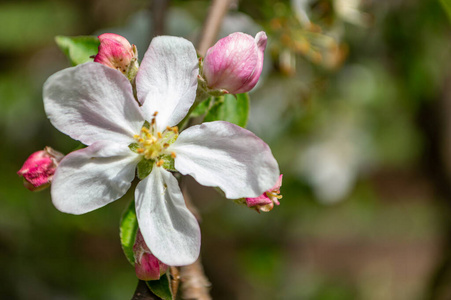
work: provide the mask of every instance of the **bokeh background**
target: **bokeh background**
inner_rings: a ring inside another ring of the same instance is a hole
[[[281,205],[270,212],[260,214],[223,198],[211,189],[202,187],[188,179],[190,193],[202,216],[202,257],[206,273],[212,283],[211,294],[216,299],[451,299],[451,69],[449,0],[323,0],[299,1],[243,0],[235,3],[225,20],[220,35],[241,31],[252,34],[265,29],[269,38],[262,78],[251,94],[251,112],[248,127],[270,145],[284,175]],[[50,146],[64,153],[72,151],[78,144],[53,128],[45,116],[42,101],[42,86],[47,77],[70,64],[53,41],[56,35],[97,35],[106,31],[122,34],[138,47],[141,58],[153,35],[155,15],[165,17],[164,33],[190,38],[195,44],[211,1],[170,1],[164,15],[151,10],[158,1],[92,0],[67,1],[47,0],[14,0],[0,3],[0,202],[0,299],[130,299],[137,283],[134,272],[122,253],[118,233],[119,219],[132,195],[91,213],[79,216],[63,214],[53,207],[48,190],[36,193],[26,190],[16,173],[30,153]]]

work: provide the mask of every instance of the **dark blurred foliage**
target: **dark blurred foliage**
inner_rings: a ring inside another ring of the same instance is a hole
[[[269,143],[284,175],[281,204],[268,213],[258,213],[222,198],[212,189],[204,188],[189,180],[190,194],[202,214],[202,256],[206,273],[212,283],[213,299],[451,299],[451,194],[449,177],[451,173],[451,125],[450,22],[439,1],[400,0],[274,1],[243,0],[228,16],[221,34],[236,30],[253,34],[264,28],[269,38],[264,73],[258,86],[251,94],[252,105],[249,128]],[[0,208],[0,299],[130,299],[137,283],[133,269],[123,256],[118,236],[119,218],[133,194],[91,213],[79,216],[63,214],[53,207],[49,191],[30,193],[15,174],[29,154],[49,146],[67,154],[78,144],[53,128],[44,114],[41,92],[42,85],[49,75],[70,65],[53,41],[54,35],[87,35],[110,31],[124,35],[139,48],[141,58],[152,35],[150,1],[63,1],[42,1],[5,1],[0,4],[0,133],[1,142]],[[209,1],[172,1],[167,15],[166,32],[195,40],[207,12]]]

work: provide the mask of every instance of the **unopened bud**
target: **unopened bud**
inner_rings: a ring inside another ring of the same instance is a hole
[[[136,46],[129,43],[127,39],[119,35],[111,33],[106,33],[98,36],[100,42],[98,54],[95,56],[94,61],[102,64],[111,68],[119,70],[131,80],[133,79],[136,74],[138,67]]]
[[[280,202],[278,200],[282,198],[282,195],[280,195],[280,188],[282,184],[282,180],[283,174],[281,174],[277,182],[274,187],[266,191],[258,197],[254,198],[245,198],[246,203],[248,207],[255,208],[259,212],[261,211],[268,212],[272,210],[275,204],[280,206]]]
[[[203,62],[203,75],[209,89],[214,90],[225,90],[229,93],[236,94],[247,92],[251,90],[257,83],[261,74],[263,66],[264,53],[267,42],[267,37],[264,31],[257,33],[255,38],[247,34],[237,32],[219,40],[214,46],[208,49]]]
[[[54,174],[59,163],[64,156],[64,155],[57,151],[49,147],[45,147],[45,150],[38,151],[29,156],[25,162],[22,167],[22,168],[16,173],[24,178],[24,186],[31,191],[38,191],[43,189],[49,186],[52,180]]]
[[[141,280],[147,281],[152,280],[157,280],[168,270],[168,266],[156,258],[151,252],[145,242],[139,229],[138,231],[133,249],[135,258],[135,268],[136,276]]]

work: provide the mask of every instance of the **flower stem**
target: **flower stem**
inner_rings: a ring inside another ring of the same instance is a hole
[[[213,44],[216,39],[221,25],[224,17],[233,1],[234,0],[213,0],[209,10],[209,12],[204,24],[198,45],[198,51],[201,56],[205,56],[206,53],[209,47]]]

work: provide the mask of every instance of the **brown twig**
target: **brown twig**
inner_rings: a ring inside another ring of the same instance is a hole
[[[171,289],[173,293],[173,297],[176,298],[180,281],[180,273],[178,268],[173,266],[170,266],[170,277]]]
[[[152,19],[153,31],[152,33],[153,37],[156,36],[163,35],[165,32],[165,24],[166,16],[170,0],[153,0],[151,6]]]
[[[212,299],[209,294],[209,289],[211,285],[204,273],[200,258],[194,263],[190,265],[181,267],[180,272],[182,283],[181,291],[183,300],[184,299],[209,300]]]
[[[200,38],[198,42],[198,51],[200,55],[204,56],[209,47],[212,45],[217,37],[220,27],[225,16],[230,6],[233,2],[233,0],[213,0],[209,10],[209,12],[205,21]]]

